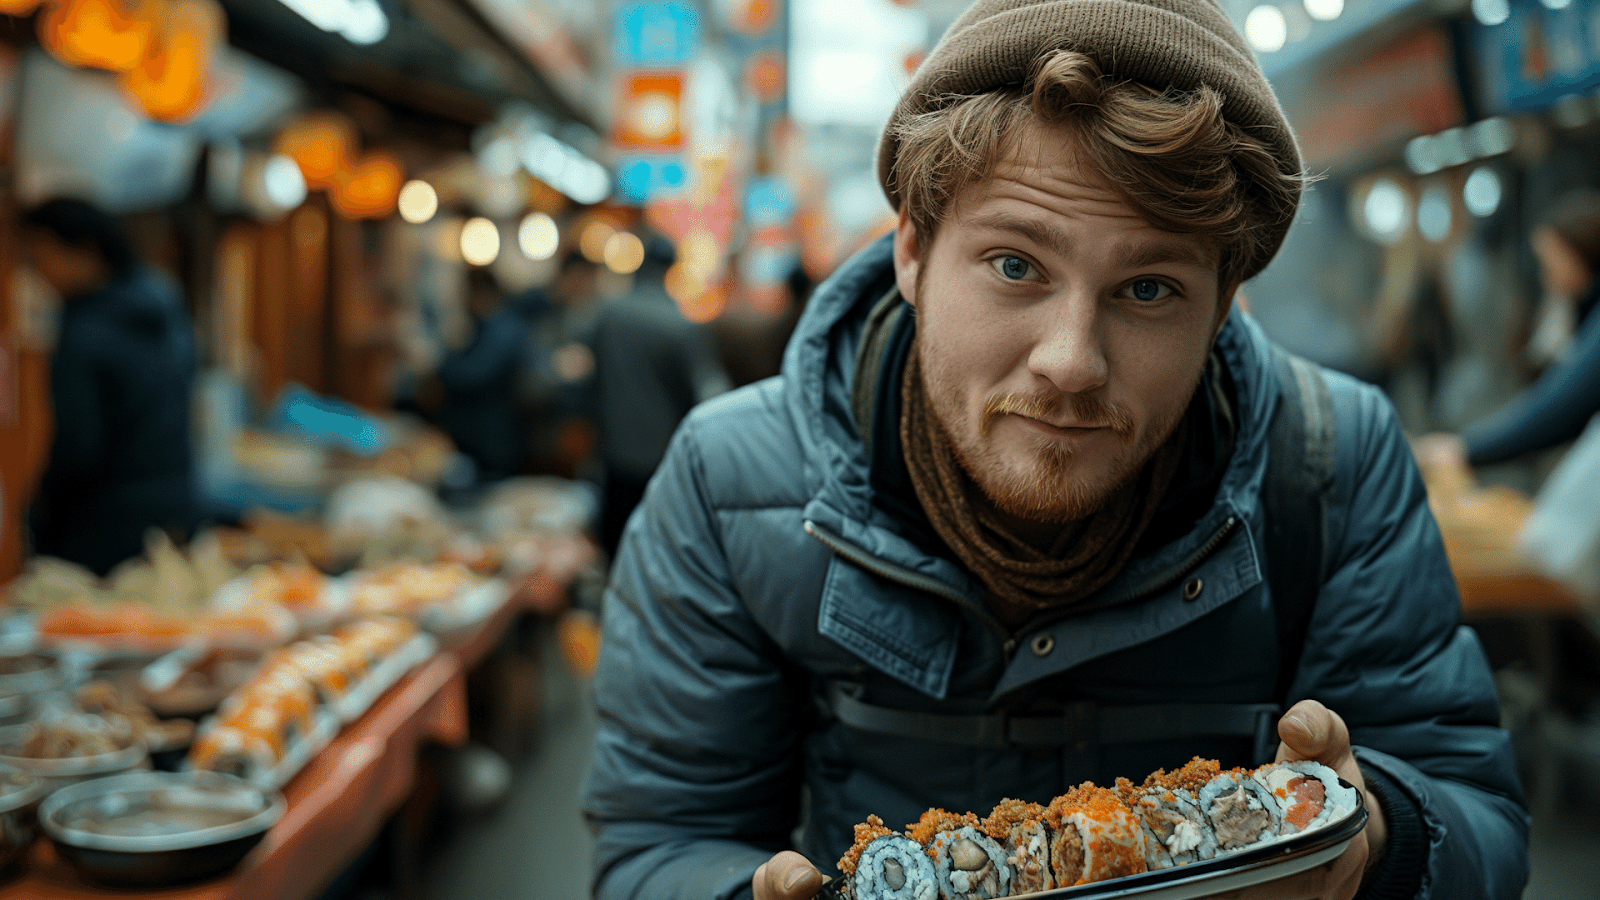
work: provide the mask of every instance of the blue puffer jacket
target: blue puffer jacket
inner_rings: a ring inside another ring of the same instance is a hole
[[[1235,442],[1212,502],[1187,533],[1136,558],[1099,596],[1139,599],[1009,632],[985,611],[974,582],[952,559],[932,552],[875,491],[851,389],[868,312],[893,284],[888,240],[864,250],[816,292],[788,348],[782,375],[708,402],[686,420],[627,530],[605,601],[603,649],[595,686],[601,720],[585,792],[586,814],[598,837],[596,896],[607,898],[721,898],[747,895],[752,871],[775,851],[793,846],[829,872],[868,813],[899,827],[931,806],[984,813],[1004,796],[1047,801],[1072,784],[1180,765],[1195,754],[1243,763],[1262,750],[1228,737],[1091,739],[1076,747],[977,746],[939,733],[903,737],[860,730],[837,719],[837,691],[900,711],[980,712],[1095,709],[1144,704],[1266,704],[1277,699],[1274,609],[1264,576],[1264,526],[1258,492],[1265,468],[1267,420],[1279,398],[1265,338],[1253,320],[1234,311],[1216,346],[1234,384]],[[1372,388],[1327,372],[1336,418],[1335,484],[1327,518],[1328,568],[1289,695],[1316,698],[1346,718],[1365,769],[1387,788],[1399,835],[1409,829],[1410,893],[1440,900],[1517,897],[1527,876],[1527,822],[1488,667],[1471,632],[1460,627],[1456,590],[1407,445],[1389,404]]]

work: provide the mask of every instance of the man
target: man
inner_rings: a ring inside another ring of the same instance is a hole
[[[730,381],[717,357],[710,334],[703,325],[686,320],[664,287],[665,274],[676,258],[670,242],[652,234],[645,243],[645,256],[627,296],[604,302],[588,339],[595,359],[592,405],[597,426],[597,451],[605,473],[599,524],[600,542],[608,557],[614,557],[626,520],[639,501],[679,422],[697,403],[728,390]]]
[[[477,268],[468,271],[467,311],[473,328],[464,345],[446,349],[435,371],[441,388],[437,419],[460,451],[473,461],[476,485],[502,480],[518,473],[527,455],[527,441],[518,418],[519,390],[529,354],[527,317],[517,298],[505,298],[490,271]]]
[[[1005,796],[1044,802],[1085,779],[1105,784],[1204,756],[1230,765],[1315,757],[1363,790],[1371,822],[1333,862],[1238,894],[1246,898],[1517,897],[1526,878],[1527,820],[1487,666],[1471,633],[1459,628],[1456,590],[1410,454],[1389,404],[1371,387],[1288,360],[1229,300],[1276,253],[1299,198],[1302,168],[1288,126],[1243,41],[1211,0],[980,0],[950,29],[901,98],[879,147],[879,176],[900,217],[897,233],[855,257],[816,292],[787,351],[782,375],[701,407],[686,420],[626,534],[606,603],[597,692],[601,717],[585,804],[598,838],[599,897],[811,897],[869,813],[898,828],[929,807],[985,812]],[[1285,491],[1286,472],[1328,475]]]
[[[32,551],[77,562],[104,576],[118,563],[142,553],[149,529],[163,529],[185,540],[201,518],[194,488],[190,422],[196,362],[191,328],[179,292],[171,280],[142,264],[124,230],[105,212],[81,200],[58,198],[35,207],[24,217],[25,245],[31,265],[64,301],[50,378],[54,432],[46,466],[29,513]]]

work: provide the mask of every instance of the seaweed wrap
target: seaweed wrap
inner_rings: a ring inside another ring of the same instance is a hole
[[[933,861],[940,900],[989,900],[1009,895],[1012,875],[1003,846],[979,829],[980,819],[970,812],[959,815],[940,809],[930,809],[924,813],[918,822],[908,826],[909,837],[922,844]]]
[[[1326,766],[1312,760],[1297,760],[1264,765],[1255,771],[1254,778],[1265,786],[1278,805],[1281,822],[1280,833],[1295,834],[1318,827],[1353,811],[1358,798],[1355,789],[1340,784],[1337,774]]]
[[[905,835],[888,829],[877,815],[871,815],[866,823],[855,825],[855,843],[837,864],[844,877],[844,896],[858,900],[936,900],[938,890],[936,882],[933,862],[922,846]]]
[[[1052,831],[1051,863],[1057,887],[1067,887],[1101,881],[1147,871],[1144,834],[1140,822],[1112,790],[1086,783],[1054,799],[1046,811],[1045,823]]]
[[[1002,845],[1012,873],[1011,891],[1014,895],[1051,889],[1056,886],[1050,862],[1050,831],[1044,824],[1045,808],[1039,804],[1009,798],[1001,801],[983,821],[982,830]]]
[[[1117,794],[1139,819],[1145,838],[1145,859],[1151,871],[1214,858],[1218,849],[1212,829],[1200,807],[1198,793],[1210,780],[1221,773],[1217,761],[1195,758],[1180,769],[1170,772],[1159,770],[1147,777],[1143,784],[1135,785],[1125,779],[1117,779]]]
[[[1207,783],[1200,791],[1199,798],[1201,807],[1211,825],[1219,850],[1234,851],[1272,840],[1280,835],[1283,809],[1266,784],[1254,777],[1251,770],[1236,768],[1221,773]]]

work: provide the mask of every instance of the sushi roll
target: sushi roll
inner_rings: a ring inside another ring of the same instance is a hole
[[[1146,862],[1152,871],[1213,858],[1217,852],[1217,845],[1210,826],[1201,810],[1198,799],[1198,791],[1221,771],[1215,760],[1203,760],[1197,757],[1180,769],[1170,772],[1159,770],[1147,777],[1143,784],[1135,785],[1125,779],[1117,779],[1117,793],[1139,820],[1145,837]]]
[[[217,772],[251,780],[271,770],[280,758],[279,749],[259,733],[231,725],[214,724],[198,732],[187,754],[188,765],[193,769]]]
[[[1337,774],[1326,766],[1311,760],[1300,760],[1269,764],[1257,769],[1252,777],[1265,786],[1279,807],[1282,834],[1294,834],[1316,828],[1352,811],[1357,800],[1355,789],[1340,784]]]
[[[921,846],[903,834],[888,829],[877,815],[871,815],[866,823],[855,825],[855,843],[837,864],[845,878],[844,896],[857,900],[936,900],[938,891],[933,862]]]
[[[908,826],[908,835],[922,846],[933,860],[940,900],[988,900],[1009,895],[1011,872],[1002,846],[979,829],[980,819],[970,812],[959,815],[940,809],[930,809],[924,813],[918,822]]]
[[[1045,823],[1054,834],[1051,850],[1051,862],[1057,887],[1067,887],[1101,881],[1147,871],[1144,834],[1139,821],[1113,791],[1087,782],[1054,799],[1046,811]]]
[[[1282,809],[1272,792],[1263,782],[1253,777],[1251,770],[1236,768],[1221,773],[1207,783],[1200,791],[1199,798],[1201,807],[1211,825],[1219,850],[1234,851],[1272,840],[1281,835]]]
[[[1011,890],[1013,894],[1023,894],[1051,889],[1056,886],[1049,859],[1050,833],[1044,824],[1045,808],[1039,804],[1008,798],[999,803],[982,823],[982,830],[1002,845],[1006,855],[1006,861],[1012,872]]]

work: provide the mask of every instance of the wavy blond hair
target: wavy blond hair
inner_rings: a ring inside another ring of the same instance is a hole
[[[1106,75],[1092,59],[1080,53],[1057,50],[1038,61],[1026,83],[976,95],[951,97],[937,109],[903,119],[895,133],[900,147],[891,176],[924,252],[964,188],[988,177],[1029,121],[1068,128],[1079,154],[1149,225],[1169,232],[1206,234],[1219,251],[1219,284],[1224,290],[1261,271],[1277,248],[1272,236],[1292,217],[1306,176],[1285,174],[1269,146],[1223,118],[1222,95],[1209,88],[1159,91],[1141,83]]]

